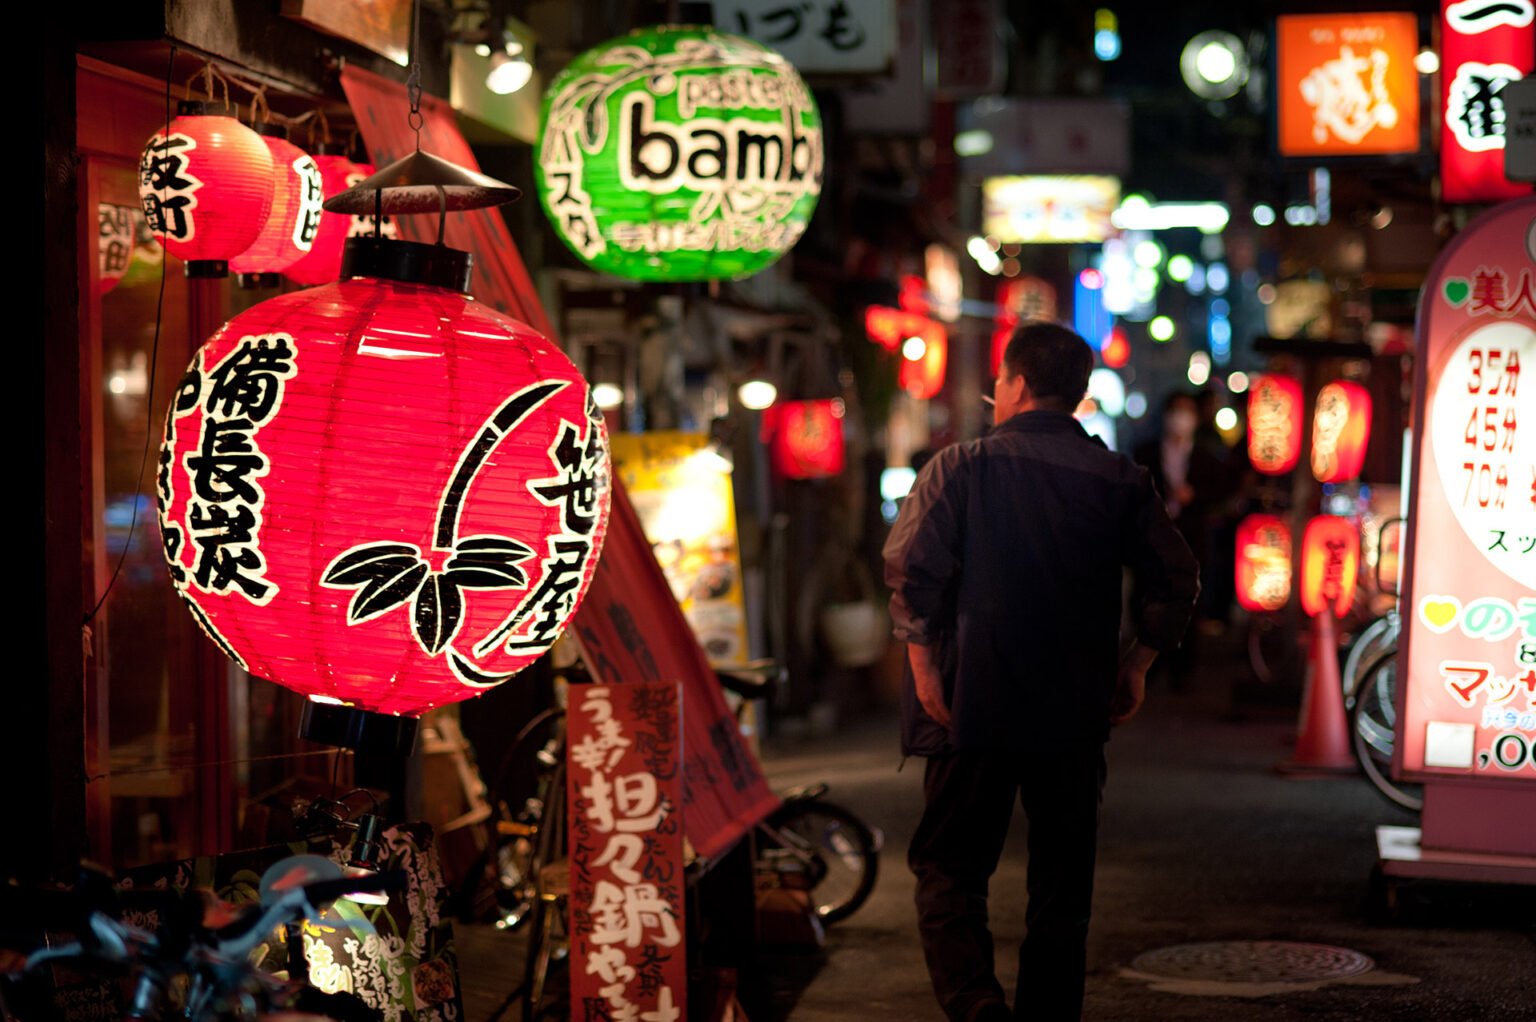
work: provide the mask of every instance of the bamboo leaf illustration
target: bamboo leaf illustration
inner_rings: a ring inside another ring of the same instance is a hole
[[[533,549],[519,541],[497,536],[476,536],[463,539],[455,547],[455,555],[448,560],[445,566],[445,573],[459,588],[480,589],[519,588],[527,586],[527,573],[517,565],[533,556]]]
[[[418,561],[397,574],[377,577],[365,584],[354,597],[349,608],[349,623],[357,623],[390,610],[410,600],[429,570],[427,564]]]
[[[377,577],[385,563],[398,565],[397,571],[416,563],[420,559],[418,550],[413,546],[395,543],[379,542],[354,547],[338,558],[331,564],[322,578],[323,584],[340,587],[362,585]]]
[[[429,573],[421,585],[413,605],[413,626],[417,639],[430,655],[436,655],[450,642],[462,623],[462,600],[457,587],[445,574]]]

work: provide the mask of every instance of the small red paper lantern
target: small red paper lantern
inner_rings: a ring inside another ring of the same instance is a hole
[[[550,340],[467,296],[467,258],[444,287],[359,276],[351,261],[343,272],[354,278],[264,301],[226,323],[200,348],[176,393],[166,424],[156,485],[162,537],[174,584],[210,638],[247,670],[317,699],[385,713],[415,715],[496,686],[546,651],[577,609],[594,571],[607,523],[610,469],[605,428],[583,378]],[[408,254],[422,266],[453,251],[421,244]],[[358,239],[353,246],[403,246]]]
[[[898,374],[898,385],[916,400],[928,400],[938,395],[944,384],[947,361],[947,336],[942,334],[929,339],[915,338],[921,346],[920,352],[915,343],[905,342]]]
[[[229,261],[253,245],[266,222],[272,202],[273,157],[259,135],[230,116],[202,114],[203,103],[183,103],[180,115],[150,139],[141,155],[139,170],[139,195],[149,226],[169,253],[185,261],[188,277],[221,277],[227,275]]]
[[[866,331],[869,338],[889,351],[897,352],[908,338],[918,337],[928,344],[947,339],[947,331],[942,324],[922,314],[908,310],[881,306],[869,306],[866,311]]]
[[[1131,348],[1129,340],[1124,330],[1116,325],[1107,336],[1100,352],[1106,367],[1118,369],[1126,365],[1130,358]]]
[[[1255,469],[1263,474],[1280,475],[1291,471],[1299,461],[1302,437],[1302,390],[1299,381],[1290,377],[1273,374],[1262,374],[1250,387],[1247,412],[1249,457]]]
[[[345,242],[351,231],[354,219],[350,214],[322,212],[318,228],[309,251],[282,272],[293,283],[309,286],[338,280]],[[349,182],[349,178],[356,173],[356,165],[344,155],[321,153],[312,157],[319,172],[324,198],[328,199],[350,188],[356,181]]]
[[[770,451],[773,465],[782,476],[794,479],[824,478],[839,475],[845,465],[845,450],[842,426],[843,406],[839,399],[780,402],[765,412],[765,433],[771,430]]]
[[[1318,481],[1324,483],[1348,482],[1358,476],[1364,461],[1371,423],[1372,407],[1368,391],[1358,383],[1340,380],[1328,384],[1319,391],[1314,411],[1311,458],[1312,471]]]
[[[1304,532],[1302,554],[1301,599],[1304,612],[1315,618],[1331,608],[1334,616],[1343,617],[1352,606],[1356,586],[1359,560],[1359,537],[1355,525],[1347,519],[1328,514],[1312,518]]]
[[[1243,519],[1237,530],[1235,555],[1236,567],[1236,593],[1239,604],[1249,612],[1273,612],[1285,607],[1290,595],[1292,572],[1292,534],[1287,522],[1275,515],[1253,514]]]
[[[271,180],[273,198],[268,218],[261,232],[249,248],[230,261],[230,270],[240,274],[280,274],[311,251],[321,223],[322,207],[325,197],[322,176],[314,158],[286,139],[284,128],[264,125],[263,130],[279,133],[262,135],[261,139],[272,154],[274,170]]]

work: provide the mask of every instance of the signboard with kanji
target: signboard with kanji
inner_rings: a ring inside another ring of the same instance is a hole
[[[888,74],[895,49],[895,0],[718,0],[713,5],[716,28],[756,40],[781,54],[802,73],[859,75]]]
[[[1521,391],[1522,369],[1536,364],[1536,197],[1504,204],[1475,221],[1446,249],[1430,273],[1421,297],[1414,395],[1414,443],[1403,609],[1405,636],[1398,677],[1407,683],[1399,694],[1398,767],[1410,776],[1467,776],[1536,782],[1536,432],[1529,380]]]
[[[1408,11],[1312,15],[1282,15],[1276,19],[1278,151],[1286,157],[1338,156],[1416,152],[1419,148],[1419,75],[1412,62],[1418,50],[1417,17]]]
[[[1441,0],[1441,124],[1440,139],[1442,200],[1449,203],[1493,202],[1530,194],[1530,185],[1511,180],[1505,175],[1504,156],[1505,134],[1509,119],[1505,104],[1506,87],[1530,74],[1536,65],[1536,4],[1531,0]]]
[[[685,1017],[687,976],[685,950],[680,695],[678,683],[571,686],[567,726],[569,800],[571,1013],[572,1019],[634,1019],[643,1022],[678,1022]]]

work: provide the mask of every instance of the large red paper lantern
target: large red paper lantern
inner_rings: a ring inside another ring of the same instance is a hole
[[[1304,533],[1302,551],[1301,599],[1304,612],[1315,618],[1329,609],[1338,617],[1344,616],[1352,606],[1356,586],[1359,560],[1359,534],[1353,522],[1339,516],[1321,515],[1310,520]]]
[[[1299,461],[1302,441],[1302,389],[1299,381],[1291,377],[1274,374],[1262,374],[1250,387],[1247,412],[1249,458],[1255,469],[1262,474],[1281,475],[1291,471]]]
[[[844,470],[843,402],[835,399],[817,400],[780,402],[765,412],[765,433],[771,430],[770,451],[773,466],[783,476],[794,479],[809,479],[836,476]]]
[[[1372,408],[1369,392],[1358,383],[1340,380],[1328,384],[1319,391],[1314,410],[1311,456],[1312,471],[1318,481],[1324,483],[1347,482],[1357,477],[1363,465],[1370,431]]]
[[[362,276],[270,299],[227,322],[198,351],[175,396],[165,429],[157,482],[161,530],[174,584],[210,637],[245,669],[316,699],[384,713],[414,715],[497,685],[546,651],[579,605],[594,571],[608,519],[610,470],[605,428],[583,378],[551,341],[467,296],[468,262],[443,287]],[[390,246],[429,267],[451,249],[358,239],[348,254]]]
[[[1280,517],[1268,514],[1252,514],[1243,519],[1237,530],[1235,557],[1236,594],[1239,604],[1249,612],[1272,612],[1283,608],[1289,599],[1292,576],[1292,535],[1288,524]]]
[[[343,213],[322,212],[310,250],[282,272],[292,282],[307,286],[332,282],[338,280],[345,241],[351,233],[353,216]],[[348,181],[357,171],[357,165],[344,155],[321,152],[313,156],[319,174],[324,197],[328,199],[351,187],[358,181]]]
[[[947,334],[926,339],[917,338],[904,342],[898,375],[898,386],[916,400],[928,400],[937,396],[944,384],[947,362]]]
[[[184,102],[179,116],[149,140],[141,155],[139,170],[139,195],[150,228],[170,254],[185,261],[188,277],[222,277],[228,273],[228,261],[250,248],[260,234],[272,204],[273,157],[259,135],[230,116],[203,114],[204,104]]]
[[[249,248],[230,261],[230,269],[239,274],[280,274],[310,252],[320,227],[325,196],[322,176],[314,158],[286,139],[286,128],[264,125],[262,139],[273,157],[272,200],[269,216],[261,232]]]

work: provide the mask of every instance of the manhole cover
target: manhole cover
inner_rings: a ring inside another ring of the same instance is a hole
[[[1168,979],[1221,981],[1240,983],[1293,983],[1340,979],[1371,971],[1376,963],[1367,956],[1345,948],[1318,944],[1270,941],[1253,942],[1233,941],[1178,945],[1143,953],[1132,962],[1131,968],[1137,972]]]

